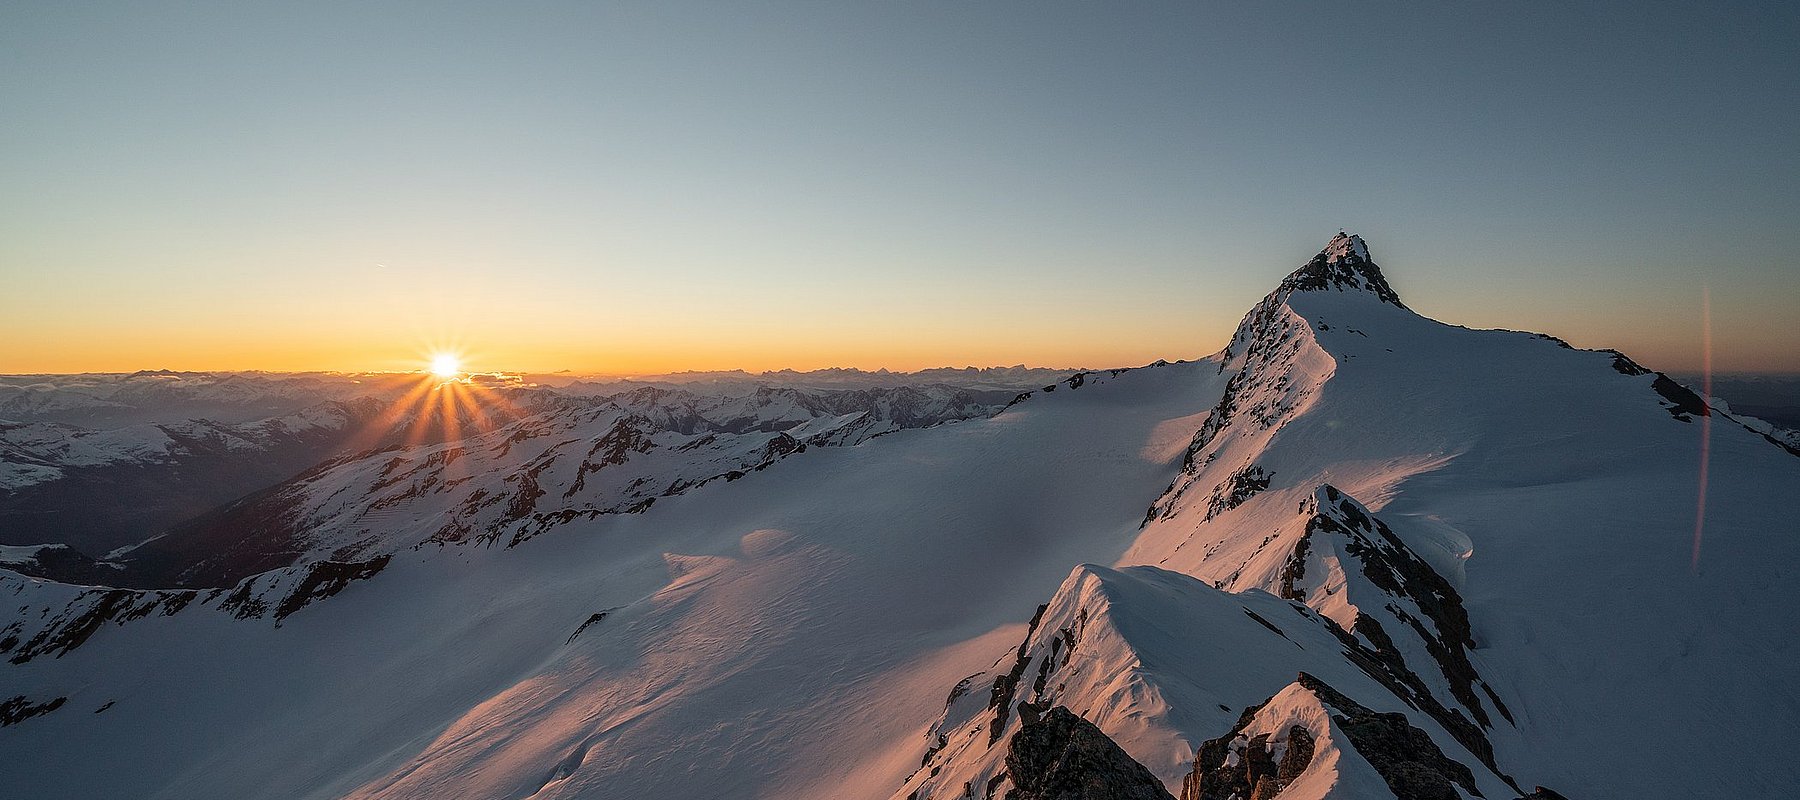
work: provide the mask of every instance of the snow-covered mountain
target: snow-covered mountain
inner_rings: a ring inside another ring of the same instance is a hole
[[[1800,779],[1754,743],[1800,722],[1794,612],[1781,589],[1799,553],[1788,496],[1800,482],[1800,461],[1783,440],[1614,352],[1577,350],[1545,335],[1446,326],[1408,310],[1357,237],[1341,235],[1249,312],[1224,351],[1200,361],[1080,374],[1020,397],[998,414],[942,396],[861,398],[842,405],[772,391],[745,410],[731,397],[624,396],[542,410],[479,435],[339,458],[222,514],[231,548],[282,555],[279,567],[224,588],[131,590],[72,585],[1,572],[0,748],[16,791],[28,797],[483,797],[1250,798],[1779,797],[1800,794]]]
[[[557,527],[603,515],[646,512],[658,502],[716,482],[731,482],[812,448],[850,446],[884,434],[990,415],[999,406],[982,402],[964,390],[941,386],[839,391],[763,387],[744,395],[709,395],[650,388],[602,399],[561,397],[512,422],[421,443],[396,442],[327,461],[286,482],[254,494],[116,556],[116,560],[175,585],[222,586],[263,571],[309,561],[365,561],[429,543],[513,547]]]
[[[293,414],[322,403],[403,391],[408,377],[400,374],[276,373],[250,372],[180,372],[168,370],[146,370],[128,374],[32,375],[0,375],[0,419],[22,422],[62,423],[96,430],[201,418],[228,425]]]
[[[425,375],[371,377],[373,395],[323,402],[283,416],[237,423],[198,419],[95,429],[54,422],[0,423],[0,543],[72,545],[76,556],[111,558],[112,573],[89,573],[88,563],[63,557],[17,560],[14,567],[30,574],[85,581],[98,574],[132,585],[216,585],[289,563],[332,535],[318,519],[287,520],[308,499],[295,483],[330,480],[327,470],[364,483],[336,501],[380,514],[383,521],[363,530],[359,550],[416,544],[386,522],[395,503],[396,463],[420,458],[431,482],[478,469],[496,482],[469,486],[483,491],[470,504],[530,492],[550,460],[537,447],[588,448],[586,470],[572,477],[553,473],[544,480],[566,482],[554,511],[593,513],[625,512],[712,478],[727,478],[807,447],[851,444],[885,432],[992,414],[1018,392],[931,384],[860,389],[802,389],[765,383],[679,390],[638,385],[626,392],[599,397],[508,381],[437,381]],[[530,498],[512,501],[497,518],[456,517],[455,524],[495,526],[535,507]],[[493,457],[453,467],[430,459],[457,459],[465,449]],[[314,553],[346,555],[343,541]],[[360,460],[375,466],[361,471],[343,464]],[[527,465],[515,456],[525,450],[538,459]],[[629,471],[622,486],[605,483]],[[421,491],[415,480],[402,490]]]
[[[292,413],[251,422],[229,423],[200,419],[96,429],[51,422],[19,423],[0,421],[0,542],[69,544],[96,556],[161,531],[165,526],[200,514],[214,506],[283,479],[331,455],[357,431],[376,418],[384,404],[370,397],[346,401],[329,401]]]
[[[942,367],[903,373],[882,369],[871,371],[852,368],[831,368],[803,371],[788,369],[752,373],[740,370],[682,372],[621,378],[590,377],[561,381],[554,376],[535,376],[570,394],[610,395],[647,387],[693,391],[711,394],[748,392],[764,387],[807,389],[867,389],[944,384],[976,392],[1017,392],[1051,383],[1083,370],[1034,367],[1015,365],[1007,367]]]

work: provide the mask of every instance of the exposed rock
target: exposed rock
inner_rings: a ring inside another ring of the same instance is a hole
[[[1036,720],[1028,721],[1011,737],[1005,763],[1014,788],[1006,794],[1007,800],[1174,800],[1148,768],[1133,759],[1097,727],[1061,706],[1054,706]]]
[[[1311,323],[1288,308],[1287,299],[1296,291],[1365,291],[1383,302],[1404,308],[1373,262],[1359,238],[1340,234],[1313,260],[1289,276],[1276,291],[1267,296],[1244,317],[1221,356],[1219,371],[1234,367],[1238,370],[1227,383],[1222,395],[1191,441],[1178,477],[1146,513],[1145,523],[1174,515],[1184,494],[1192,490],[1203,469],[1219,454],[1208,450],[1228,427],[1248,424],[1266,430],[1279,428],[1310,399],[1316,381],[1306,376],[1300,357],[1309,341],[1314,341]],[[1207,504],[1209,518],[1229,507],[1222,502]],[[1231,487],[1220,485],[1214,496],[1230,497]]]
[[[990,728],[990,743],[997,742],[1003,734],[1011,708],[1011,702],[1030,658],[1029,647],[1032,636],[1049,605],[1041,604],[1037,608],[1029,624],[1026,635],[1018,648],[1013,666],[1007,674],[997,676],[991,691],[989,707],[995,710],[994,720]]]
[[[1493,725],[1474,689],[1479,686],[1501,715],[1511,721],[1510,712],[1475,670],[1467,655],[1473,638],[1467,613],[1456,590],[1413,552],[1388,527],[1350,497],[1330,485],[1322,485],[1308,502],[1313,515],[1282,572],[1282,596],[1303,600],[1305,592],[1296,586],[1304,577],[1308,551],[1315,546],[1315,538],[1331,537],[1354,562],[1345,561],[1344,567],[1356,567],[1388,600],[1365,598],[1354,601],[1359,609],[1347,630],[1334,623],[1332,628],[1345,646],[1345,654],[1364,671],[1431,716],[1486,765],[1504,778],[1494,761],[1493,748],[1483,728]],[[1422,665],[1409,664],[1382,621],[1374,613],[1414,634],[1447,681],[1452,698],[1435,697],[1418,672]],[[1445,701],[1454,700],[1461,710]]]
[[[1203,520],[1209,520],[1229,510],[1237,507],[1256,494],[1269,488],[1271,481],[1271,474],[1254,464],[1242,468],[1233,473],[1217,486],[1209,499],[1207,510]]]
[[[6,727],[17,724],[33,717],[49,713],[61,707],[68,700],[65,696],[42,702],[34,702],[22,694],[0,702],[0,727]]]
[[[1305,265],[1291,274],[1281,284],[1276,293],[1284,296],[1295,291],[1362,291],[1372,294],[1383,302],[1405,309],[1398,295],[1389,285],[1379,269],[1370,258],[1366,245],[1359,236],[1340,232],[1324,248]]]
[[[1295,682],[1315,696],[1327,710],[1334,725],[1354,751],[1373,766],[1398,800],[1460,800],[1459,787],[1473,797],[1482,797],[1470,768],[1446,756],[1425,731],[1412,725],[1402,713],[1376,713],[1309,674],[1302,671]],[[1324,731],[1314,732],[1295,724],[1278,734],[1244,734],[1270,701],[1246,709],[1233,729],[1221,737],[1204,742],[1197,751],[1192,773],[1184,781],[1181,800],[1271,800],[1308,768]]]
[[[28,558],[0,563],[0,567],[25,575],[79,585],[114,585],[121,574],[122,565],[95,559],[65,544],[47,544],[41,546]]]
[[[1283,732],[1279,762],[1274,755],[1276,744],[1269,733],[1246,738],[1242,732],[1254,719],[1260,705],[1245,711],[1234,728],[1224,736],[1204,742],[1197,752],[1193,772],[1184,780],[1181,800],[1270,800],[1310,766],[1316,747],[1316,738],[1304,726],[1294,725]]]
[[[1651,374],[1651,370],[1643,367],[1619,351],[1610,349],[1601,351],[1613,355],[1612,367],[1617,371],[1624,375],[1634,376]]]
[[[367,561],[349,563],[330,561],[316,562],[307,566],[307,572],[295,589],[287,594],[276,607],[274,616],[278,622],[311,602],[337,594],[352,582],[370,578],[386,567],[391,556],[383,555]]]
[[[609,610],[593,613],[572,632],[565,643],[571,643],[590,627],[604,620],[607,616],[609,612],[616,609],[607,609]]]
[[[1331,717],[1356,751],[1375,768],[1399,800],[1459,800],[1457,785],[1475,797],[1482,797],[1476,786],[1473,773],[1468,767],[1446,756],[1425,731],[1410,724],[1404,714],[1375,712],[1357,703],[1311,675],[1302,672],[1296,681],[1329,706],[1342,713]]]
[[[1711,409],[1699,395],[1661,373],[1658,373],[1651,387],[1668,402],[1666,407],[1670,414],[1680,421],[1691,421],[1691,415],[1711,416]]]
[[[51,654],[58,657],[81,645],[107,622],[131,609],[142,593],[130,590],[90,590],[79,595],[57,619],[40,629],[10,660],[13,664],[22,664],[40,655]]]

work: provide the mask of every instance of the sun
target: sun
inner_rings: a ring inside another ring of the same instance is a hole
[[[456,354],[446,353],[440,353],[432,356],[430,363],[430,372],[436,376],[443,378],[450,378],[458,376],[461,372],[460,358]]]

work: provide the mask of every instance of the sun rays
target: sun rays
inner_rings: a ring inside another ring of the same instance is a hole
[[[356,435],[351,452],[455,442],[490,432],[524,416],[524,412],[512,403],[506,388],[493,386],[489,374],[468,372],[463,354],[453,349],[431,350],[420,370],[408,373],[389,373],[382,379],[386,385],[385,395],[394,399]]]

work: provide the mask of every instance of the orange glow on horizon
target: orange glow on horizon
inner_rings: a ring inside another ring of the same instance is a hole
[[[526,328],[482,318],[459,320],[453,333],[441,319],[424,322],[377,318],[359,325],[259,328],[248,322],[223,335],[208,325],[157,327],[126,317],[67,331],[0,314],[0,374],[130,373],[140,370],[396,373],[433,371],[440,380],[471,373],[563,373],[587,376],[642,376],[687,371],[743,370],[747,372],[833,368],[904,371],[943,367],[1024,365],[1061,369],[1098,369],[1204,357],[1224,346],[1242,313],[1223,307],[1173,322],[1152,317],[1069,319],[1049,314],[1023,319],[1010,315],[976,316],[903,328],[806,318],[751,324],[729,319],[587,320],[580,325],[541,320]],[[1607,332],[1599,322],[1555,327],[1527,320],[1504,326],[1553,333],[1579,347],[1614,347],[1659,370],[1686,371],[1700,366],[1698,347],[1682,324],[1653,332]],[[1765,357],[1766,342],[1779,340],[1779,332],[1740,325],[1734,359],[1725,358],[1726,334],[1714,330],[1713,372],[1800,370],[1789,354]],[[1441,312],[1427,315],[1458,320],[1473,327],[1495,327],[1502,321]],[[435,359],[443,353],[456,357],[457,366],[439,371]]]

